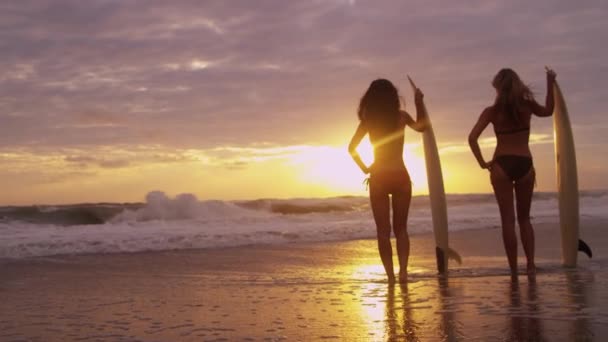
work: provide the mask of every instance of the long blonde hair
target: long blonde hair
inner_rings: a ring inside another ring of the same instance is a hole
[[[516,124],[520,124],[520,118],[519,114],[528,101],[533,100],[533,94],[529,87],[522,81],[516,72],[509,68],[503,68],[497,73],[492,82],[493,87],[497,90],[497,94],[494,106],[499,110],[507,114]]]

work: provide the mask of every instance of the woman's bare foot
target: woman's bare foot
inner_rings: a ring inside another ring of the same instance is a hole
[[[395,275],[394,274],[392,275],[388,275],[388,282],[391,286],[392,285],[396,283]]]
[[[399,272],[399,282],[402,283],[407,283],[408,279],[408,275],[407,270],[403,270]]]
[[[517,282],[518,280],[518,271],[516,270],[511,270],[511,281],[513,282]]]
[[[527,274],[529,278],[532,278],[536,276],[536,267],[534,263],[528,263],[527,266]]]

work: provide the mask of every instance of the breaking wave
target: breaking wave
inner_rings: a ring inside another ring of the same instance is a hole
[[[54,206],[0,207],[0,258],[18,258],[64,254],[132,252],[198,248],[214,248],[232,246],[346,240],[376,237],[368,198],[347,196],[330,198],[270,199],[240,201],[198,200],[194,194],[182,194],[172,198],[156,190],[148,194],[144,203],[118,204],[104,203]],[[468,195],[447,195],[450,230],[499,228],[499,214],[492,194],[472,194]],[[413,197],[408,230],[413,234],[431,232],[432,226],[428,196]],[[580,201],[582,218],[607,218],[608,193],[604,191],[581,192]],[[557,198],[555,193],[537,193],[533,203],[532,214],[534,222],[558,222]]]

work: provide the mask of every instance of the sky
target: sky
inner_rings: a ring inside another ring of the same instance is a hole
[[[381,1],[345,0],[257,1],[53,0],[0,2],[0,205],[141,201],[148,191],[159,190],[169,194],[192,193],[202,199],[242,199],[366,195],[363,176],[345,149],[358,123],[356,112],[358,101],[372,80],[380,77],[392,80],[406,100],[406,110],[415,115],[412,93],[405,76],[410,74],[423,91],[440,150],[447,193],[491,192],[488,173],[479,168],[467,145],[467,135],[483,109],[493,102],[494,92],[489,82],[501,67],[512,67],[533,90],[541,104],[546,94],[544,65],[554,68],[568,104],[575,137],[580,187],[584,189],[608,189],[608,163],[604,155],[608,146],[605,80],[608,76],[608,1]],[[537,172],[537,191],[556,190],[552,118],[534,118],[532,125],[531,147]],[[414,195],[427,192],[420,133],[406,130],[405,161],[413,179]],[[483,153],[489,160],[495,142],[490,128],[482,136]],[[360,148],[365,160],[371,161],[371,148],[367,142]]]

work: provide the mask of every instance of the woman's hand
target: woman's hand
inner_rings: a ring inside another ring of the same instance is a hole
[[[492,160],[488,162],[484,162],[481,166],[482,169],[488,169],[486,170],[491,171],[493,163],[494,163],[494,160]]]
[[[372,173],[374,168],[374,164],[372,164],[368,167],[367,166],[365,170],[364,171],[364,172],[366,175]]]
[[[546,74],[547,82],[551,84],[553,84],[554,83],[556,79],[556,75],[555,71],[547,67],[546,68]]]

